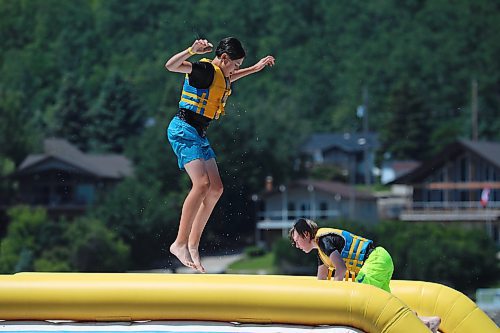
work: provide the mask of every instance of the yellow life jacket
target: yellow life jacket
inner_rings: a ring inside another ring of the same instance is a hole
[[[329,228],[319,228],[314,239],[317,245],[320,237],[330,234],[335,234],[344,238],[345,244],[340,254],[346,265],[347,269],[345,278],[346,282],[350,278],[354,281],[356,276],[364,263],[368,247],[373,243],[371,240],[355,235],[345,230]],[[321,249],[318,245],[318,253],[322,262],[329,268],[328,279],[331,279],[332,274],[335,267],[329,256],[321,250]]]
[[[205,89],[195,88],[189,84],[189,76],[186,74],[179,104],[179,108],[186,109],[212,119],[218,119],[220,115],[225,113],[224,110],[227,98],[231,93],[230,84],[230,80],[225,77],[220,67],[213,64],[211,60],[205,58],[200,60],[202,62],[209,62],[215,68],[214,78],[209,88]]]

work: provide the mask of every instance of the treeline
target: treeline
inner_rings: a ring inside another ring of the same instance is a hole
[[[500,28],[500,3],[485,0],[435,1],[283,1],[182,1],[147,0],[141,1],[105,0],[0,0],[0,174],[6,177],[27,154],[40,149],[42,138],[50,136],[64,137],[86,151],[123,153],[133,160],[136,174],[89,211],[89,218],[96,218],[129,247],[127,270],[154,266],[166,256],[169,242],[175,235],[182,201],[189,188],[188,177],[179,171],[165,136],[165,128],[176,109],[182,81],[182,75],[166,72],[163,67],[167,58],[190,45],[195,38],[207,38],[213,43],[229,35],[240,37],[248,53],[243,66],[251,65],[267,54],[276,56],[276,66],[235,83],[225,118],[210,125],[209,136],[217,154],[225,192],[213,215],[203,240],[205,251],[229,249],[251,242],[253,235],[253,226],[251,194],[261,191],[266,176],[272,175],[278,185],[292,178],[308,176],[296,165],[297,147],[308,134],[317,131],[357,131],[363,127],[355,109],[363,102],[362,91],[368,91],[368,128],[379,133],[382,146],[380,153],[390,153],[394,158],[423,160],[457,137],[470,137],[471,82],[478,81],[479,133],[481,139],[500,139],[500,120],[498,116],[500,77],[500,44],[496,35]],[[16,187],[5,179],[0,186],[2,200],[7,200]]]
[[[131,220],[125,220],[123,224],[101,215],[80,218],[70,223],[51,221],[42,209],[19,206],[9,210],[11,221],[7,234],[0,242],[0,273],[7,273],[25,271],[113,272],[126,270],[135,262],[144,262],[145,258],[159,258],[154,252],[161,244],[161,239],[149,235],[154,231],[143,218],[141,223],[134,226],[126,224]],[[432,223],[414,224],[395,222],[382,222],[374,227],[368,227],[347,221],[331,221],[321,223],[321,226],[335,226],[372,239],[378,246],[382,246],[390,252],[395,266],[393,279],[406,279],[428,281],[445,284],[473,296],[476,289],[497,284],[500,267],[496,258],[496,247],[490,237],[481,229],[465,229],[458,225],[445,225]],[[316,275],[319,258],[313,254],[306,254],[292,246],[287,238],[275,243],[273,247],[277,274]],[[140,246],[144,247],[140,257],[135,257]]]

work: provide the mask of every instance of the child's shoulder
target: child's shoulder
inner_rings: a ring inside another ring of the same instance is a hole
[[[193,62],[192,65],[193,67],[192,71],[196,71],[200,73],[207,74],[215,73],[214,72],[215,70],[213,64],[212,66],[211,62],[205,61],[199,60],[201,61]]]

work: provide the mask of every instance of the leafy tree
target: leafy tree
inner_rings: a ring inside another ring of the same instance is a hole
[[[406,279],[432,281],[445,284],[464,292],[469,293],[480,287],[484,287],[496,282],[499,266],[495,258],[495,247],[493,242],[482,229],[475,229],[467,230],[462,227],[438,225],[434,223],[424,224],[417,224],[396,222],[378,224],[376,231],[376,242],[385,247],[392,255],[395,265],[394,279]]]
[[[430,144],[428,138],[430,113],[426,109],[422,101],[407,85],[403,85],[392,93],[388,106],[389,116],[383,134],[385,145],[384,151],[390,152],[395,159],[407,159],[422,160],[428,157]]]
[[[89,138],[88,137],[86,114],[88,111],[88,104],[84,93],[74,74],[67,74],[63,79],[55,104],[51,110],[52,114],[48,124],[51,129],[51,134],[54,136],[64,138],[76,145],[83,150],[87,150]]]
[[[74,244],[66,235],[66,231],[72,222],[62,219],[58,221],[49,220],[45,222],[36,235],[36,242],[38,249],[34,254],[33,259],[33,270],[38,271],[73,271],[76,269],[71,264],[69,260],[70,247]]]
[[[40,257],[35,260],[33,266],[34,270],[38,272],[67,272],[78,271],[73,268],[68,260],[69,256],[69,248],[61,246],[46,250],[42,253]]]
[[[99,220],[91,218],[81,218],[70,224],[66,232],[66,237],[71,243],[69,253],[69,262],[72,269],[82,272],[110,272],[123,271],[128,267],[129,251],[129,246],[122,240],[118,237],[117,233],[109,229]]]
[[[72,222],[64,221],[53,222],[49,220],[44,209],[40,208],[32,208],[25,206],[17,206],[9,209],[8,213],[10,220],[6,236],[0,241],[0,273],[11,273],[25,271],[99,271],[107,272],[125,270],[128,266],[129,247],[122,240],[118,238],[116,233],[106,228],[102,222],[96,219],[82,218]]]
[[[33,133],[34,127],[27,114],[22,108],[24,97],[22,93],[14,91],[0,89],[0,119],[3,119],[0,123],[0,156],[13,162],[18,165],[35,146],[38,136]]]
[[[94,215],[100,220],[105,221],[108,228],[113,231],[130,246],[130,256],[131,260],[130,269],[142,269],[155,267],[167,264],[169,257],[169,247],[175,238],[180,216],[180,194],[173,193],[162,194],[156,184],[145,184],[139,180],[133,179],[128,179],[116,187],[96,208]]]
[[[275,259],[275,265],[280,274],[309,275],[315,276],[317,272],[318,262],[317,256],[311,253],[307,254],[300,250],[292,247],[288,239],[279,239],[274,243],[273,248]]]
[[[223,121],[211,124],[209,135],[218,156],[225,192],[208,225],[205,240],[209,243],[229,246],[251,238],[252,228],[250,196],[261,191],[266,176],[272,175],[277,184],[302,175],[294,167],[297,148],[305,137],[315,131],[356,131],[362,127],[355,114],[364,87],[368,89],[369,128],[380,134],[384,148],[399,158],[423,159],[456,137],[467,137],[470,132],[470,83],[473,78],[478,81],[479,131],[480,139],[499,140],[500,126],[498,88],[500,84],[500,47],[496,33],[500,28],[500,9],[497,2],[485,0],[386,2],[367,3],[362,1],[271,2],[266,7],[251,1],[173,1],[147,0],[140,3],[116,0],[34,1],[0,0],[0,148],[0,158],[8,169],[19,164],[43,137],[57,133],[68,135],[73,143],[99,151],[125,152],[135,161],[137,181],[159,198],[168,198],[170,209],[177,214],[190,184],[186,175],[176,169],[176,162],[165,139],[165,128],[178,105],[182,76],[164,72],[165,60],[197,38],[207,38],[213,42],[229,35],[239,36],[248,51],[244,67],[270,53],[276,56],[276,67],[236,82]],[[42,255],[48,266],[64,255],[64,250],[55,249]],[[145,116],[157,120],[157,126],[143,130]],[[89,109],[88,118],[81,118],[77,109]],[[169,217],[164,224],[174,230],[174,219]],[[226,8],[216,16],[212,15],[211,8]],[[133,257],[140,252],[136,243],[131,251]],[[2,192],[8,192],[13,186],[1,185]],[[34,254],[35,262],[41,257]]]
[[[438,153],[447,145],[452,143],[457,140],[457,138],[463,137],[462,133],[467,132],[463,125],[467,123],[464,121],[463,117],[456,117],[455,119],[451,119],[448,123],[444,124],[440,124],[435,128],[430,137],[428,142],[436,144],[431,144],[427,153],[426,152],[426,156],[433,156]]]
[[[167,137],[166,128],[170,119],[166,117],[165,119],[150,118],[152,125],[144,129],[142,135],[135,140],[129,141],[125,153],[134,162],[134,177],[144,185],[158,187],[161,193],[176,192],[187,190],[186,182],[188,179],[186,173],[179,170],[177,163],[177,159],[169,144]]]
[[[134,93],[133,87],[116,72],[112,72],[103,84],[100,96],[96,104],[88,113],[88,135],[90,139],[90,147],[97,151],[123,152],[127,140],[141,133],[144,123],[144,112],[142,106],[139,102]]]
[[[45,211],[40,208],[31,208],[24,206],[17,206],[8,210],[8,215],[11,222],[8,227],[6,237],[0,241],[0,271],[3,273],[9,273],[29,270],[33,270],[33,262],[37,255],[41,250],[40,245],[37,241],[37,238],[48,219]]]

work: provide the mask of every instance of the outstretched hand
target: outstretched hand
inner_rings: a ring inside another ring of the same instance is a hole
[[[275,62],[275,58],[273,56],[269,55],[260,60],[254,65],[249,67],[237,69],[230,77],[231,82],[233,82],[237,80],[250,74],[256,73],[262,70],[264,67],[269,66],[274,66]]]
[[[192,52],[199,54],[202,54],[211,52],[213,48],[213,45],[205,39],[199,39],[194,41],[191,47]]]
[[[265,66],[269,66],[272,67],[275,63],[275,59],[273,56],[269,55],[268,55],[255,64],[255,69],[258,71],[262,70]]]

